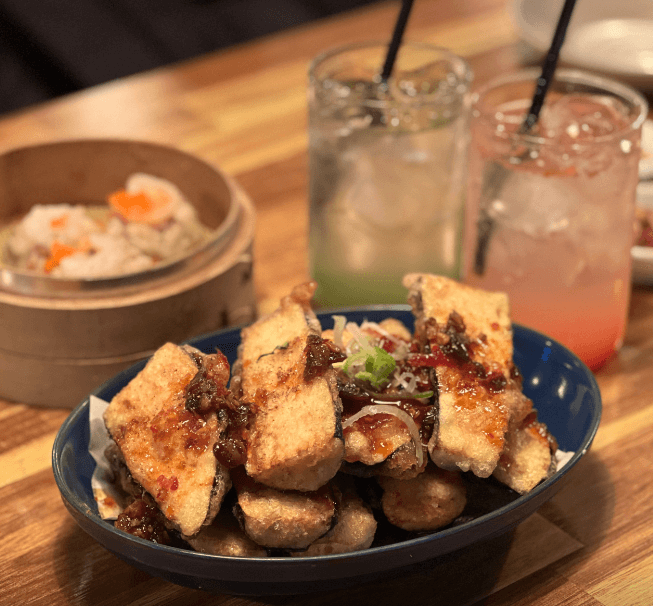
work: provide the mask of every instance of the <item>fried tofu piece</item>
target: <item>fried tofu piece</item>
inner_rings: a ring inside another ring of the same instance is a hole
[[[414,446],[411,435],[404,423],[392,416],[379,414],[363,417],[344,430],[345,442],[345,461],[349,463],[360,462],[369,466],[373,466],[382,463],[395,452],[405,447],[407,452],[413,454],[411,464],[415,464]]]
[[[116,443],[112,441],[106,449],[104,454],[111,470],[113,484],[124,493],[123,500],[120,504],[123,510],[127,502],[131,501],[127,495],[136,498],[140,497],[143,489],[134,479],[126,464],[122,453]]]
[[[341,423],[342,406],[339,398],[335,372],[327,360],[316,360],[312,348],[320,348],[323,344],[319,322],[310,307],[310,300],[315,289],[315,283],[294,288],[292,295],[283,298],[277,311],[242,330],[239,358],[234,368],[236,389],[240,389],[242,401],[254,403],[256,412],[249,427],[246,468],[248,474],[260,482],[273,488],[312,491],[323,485],[335,475],[340,465],[344,451]]]
[[[362,418],[344,430],[345,444],[345,455],[342,469],[347,473],[364,477],[383,475],[400,478],[414,477],[423,471],[428,459],[426,453],[422,458],[422,462],[420,466],[415,450],[415,444],[405,424],[393,416],[381,414]]]
[[[504,450],[493,473],[494,477],[520,494],[529,492],[542,481],[551,476],[556,471],[556,461],[554,455],[557,449],[557,444],[544,423],[537,421],[537,412],[533,411],[517,426],[509,431],[506,437]]]
[[[244,532],[233,515],[223,509],[217,516],[211,525],[203,527],[198,534],[193,537],[183,537],[194,550],[202,553],[216,555],[242,557],[267,557],[267,550],[250,539]]]
[[[373,542],[377,526],[376,520],[370,507],[359,497],[351,482],[339,482],[342,492],[337,518],[337,523],[327,535],[315,541],[304,551],[292,553],[293,557],[310,557],[343,553],[348,553],[369,548]]]
[[[411,433],[404,421],[389,414],[380,414],[365,416],[348,425],[347,419],[360,410],[363,405],[373,403],[371,397],[363,392],[358,396],[355,384],[344,385],[351,380],[346,375],[340,375],[341,398],[343,402],[342,420],[346,426],[343,432],[345,444],[344,471],[365,477],[373,475],[389,475],[393,477],[413,477],[422,472],[428,455],[425,450],[420,465]],[[411,333],[402,322],[394,318],[387,318],[373,326],[361,326],[361,333],[370,338],[373,344],[385,333],[408,346],[412,339]],[[418,400],[405,400],[399,407],[411,417],[420,431],[431,406],[426,402]],[[342,344],[345,348],[354,337],[346,328],[342,332]],[[333,328],[322,332],[323,338],[333,341],[334,337]],[[430,436],[429,432],[423,440],[427,442]],[[393,404],[391,400],[383,403],[387,405]]]
[[[395,450],[379,467],[374,474],[378,476],[385,476],[400,479],[409,479],[422,473],[428,463],[428,454],[423,447],[423,456],[422,463],[420,466],[415,452],[415,445],[412,441]]]
[[[225,357],[219,353],[209,357],[188,346],[180,347],[168,342],[155,352],[142,371],[112,399],[104,414],[105,424],[135,482],[151,495],[171,526],[186,535],[192,536],[215,517],[224,496],[230,485],[229,473],[217,461],[212,450],[221,429],[216,412],[198,414],[188,410],[185,389],[198,374],[198,362],[211,360],[213,369],[212,388],[225,391],[229,373],[229,367]]]
[[[513,362],[512,330],[507,296],[502,293],[492,293],[470,287],[447,278],[425,274],[410,274],[404,277],[403,283],[409,290],[409,299],[416,317],[416,331],[426,352],[434,359],[434,381],[438,395],[438,408],[436,424],[428,446],[431,458],[439,467],[473,472],[480,477],[490,477],[504,448],[505,435],[511,423],[519,423],[531,409],[532,404],[521,392],[521,381]]]
[[[430,531],[446,526],[461,514],[466,504],[466,489],[459,473],[438,468],[431,463],[423,473],[409,480],[402,480],[380,476],[377,480],[384,492],[381,501],[383,511],[390,523],[408,531]]]
[[[235,472],[234,483],[237,495],[237,501],[234,512],[247,536],[260,545],[268,548],[291,549],[304,549],[328,532],[335,523],[337,508],[336,498],[329,484],[313,492],[281,491],[256,482],[245,474]]]

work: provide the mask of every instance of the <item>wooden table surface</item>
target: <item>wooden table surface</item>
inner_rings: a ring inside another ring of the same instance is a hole
[[[52,475],[50,456],[54,437],[69,411],[0,401],[0,603],[61,605],[190,604],[445,604],[605,606],[653,606],[653,289],[634,288],[627,337],[622,352],[597,373],[604,409],[601,426],[592,448],[561,492],[518,528],[513,537],[467,552],[453,563],[434,562],[408,578],[390,579],[358,588],[309,596],[241,598],[224,595],[213,596],[150,577],[117,559],[80,530],[64,508]],[[255,202],[258,218],[255,246],[255,280],[260,313],[273,309],[281,296],[307,277],[307,246],[306,71],[310,58],[328,47],[369,38],[389,39],[399,3],[384,3],[185,63],[117,81],[2,118],[0,122],[0,151],[31,143],[79,137],[127,137],[169,144],[198,155],[236,177]],[[406,38],[444,45],[470,60],[478,83],[533,61],[511,21],[509,0],[416,0]]]

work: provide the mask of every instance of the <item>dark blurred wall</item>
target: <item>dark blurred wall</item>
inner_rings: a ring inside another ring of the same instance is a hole
[[[0,114],[117,78],[157,67],[243,42],[297,25],[372,3],[378,0],[0,0]]]

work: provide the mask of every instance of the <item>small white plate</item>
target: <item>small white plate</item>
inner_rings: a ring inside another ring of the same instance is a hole
[[[560,54],[561,61],[570,65],[607,74],[643,90],[653,90],[653,3],[649,0],[583,0],[576,4]],[[513,16],[521,37],[537,50],[544,52],[548,51],[564,0],[513,0]]]
[[[653,286],[653,247],[641,246],[633,246],[631,251],[633,267],[633,283],[637,284]],[[638,206],[648,209],[653,210],[653,181],[644,181],[639,184],[637,191]]]

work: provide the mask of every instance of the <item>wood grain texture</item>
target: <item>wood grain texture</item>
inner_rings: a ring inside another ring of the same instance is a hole
[[[504,606],[651,606],[653,602],[653,398],[653,289],[635,288],[624,349],[596,374],[604,400],[604,418],[592,449],[571,474],[567,486],[513,533],[448,559],[427,563],[408,577],[392,578],[364,587],[309,596],[251,599],[211,595],[173,585],[139,572],[104,550],[77,527],[61,502],[50,468],[51,442],[68,411],[0,402],[0,604],[66,605],[197,605],[430,604]],[[307,249],[306,69],[312,56],[330,47],[371,37],[389,38],[398,3],[386,2],[174,66],[119,80],[7,116],[0,121],[0,151],[31,143],[79,137],[118,136],[170,144],[217,165],[236,178],[255,203],[257,217],[254,247],[254,276],[259,312],[270,311],[294,284],[307,279]],[[416,0],[406,38],[445,45],[469,59],[479,84],[500,73],[533,62],[535,55],[519,42],[510,17],[510,0]]]

